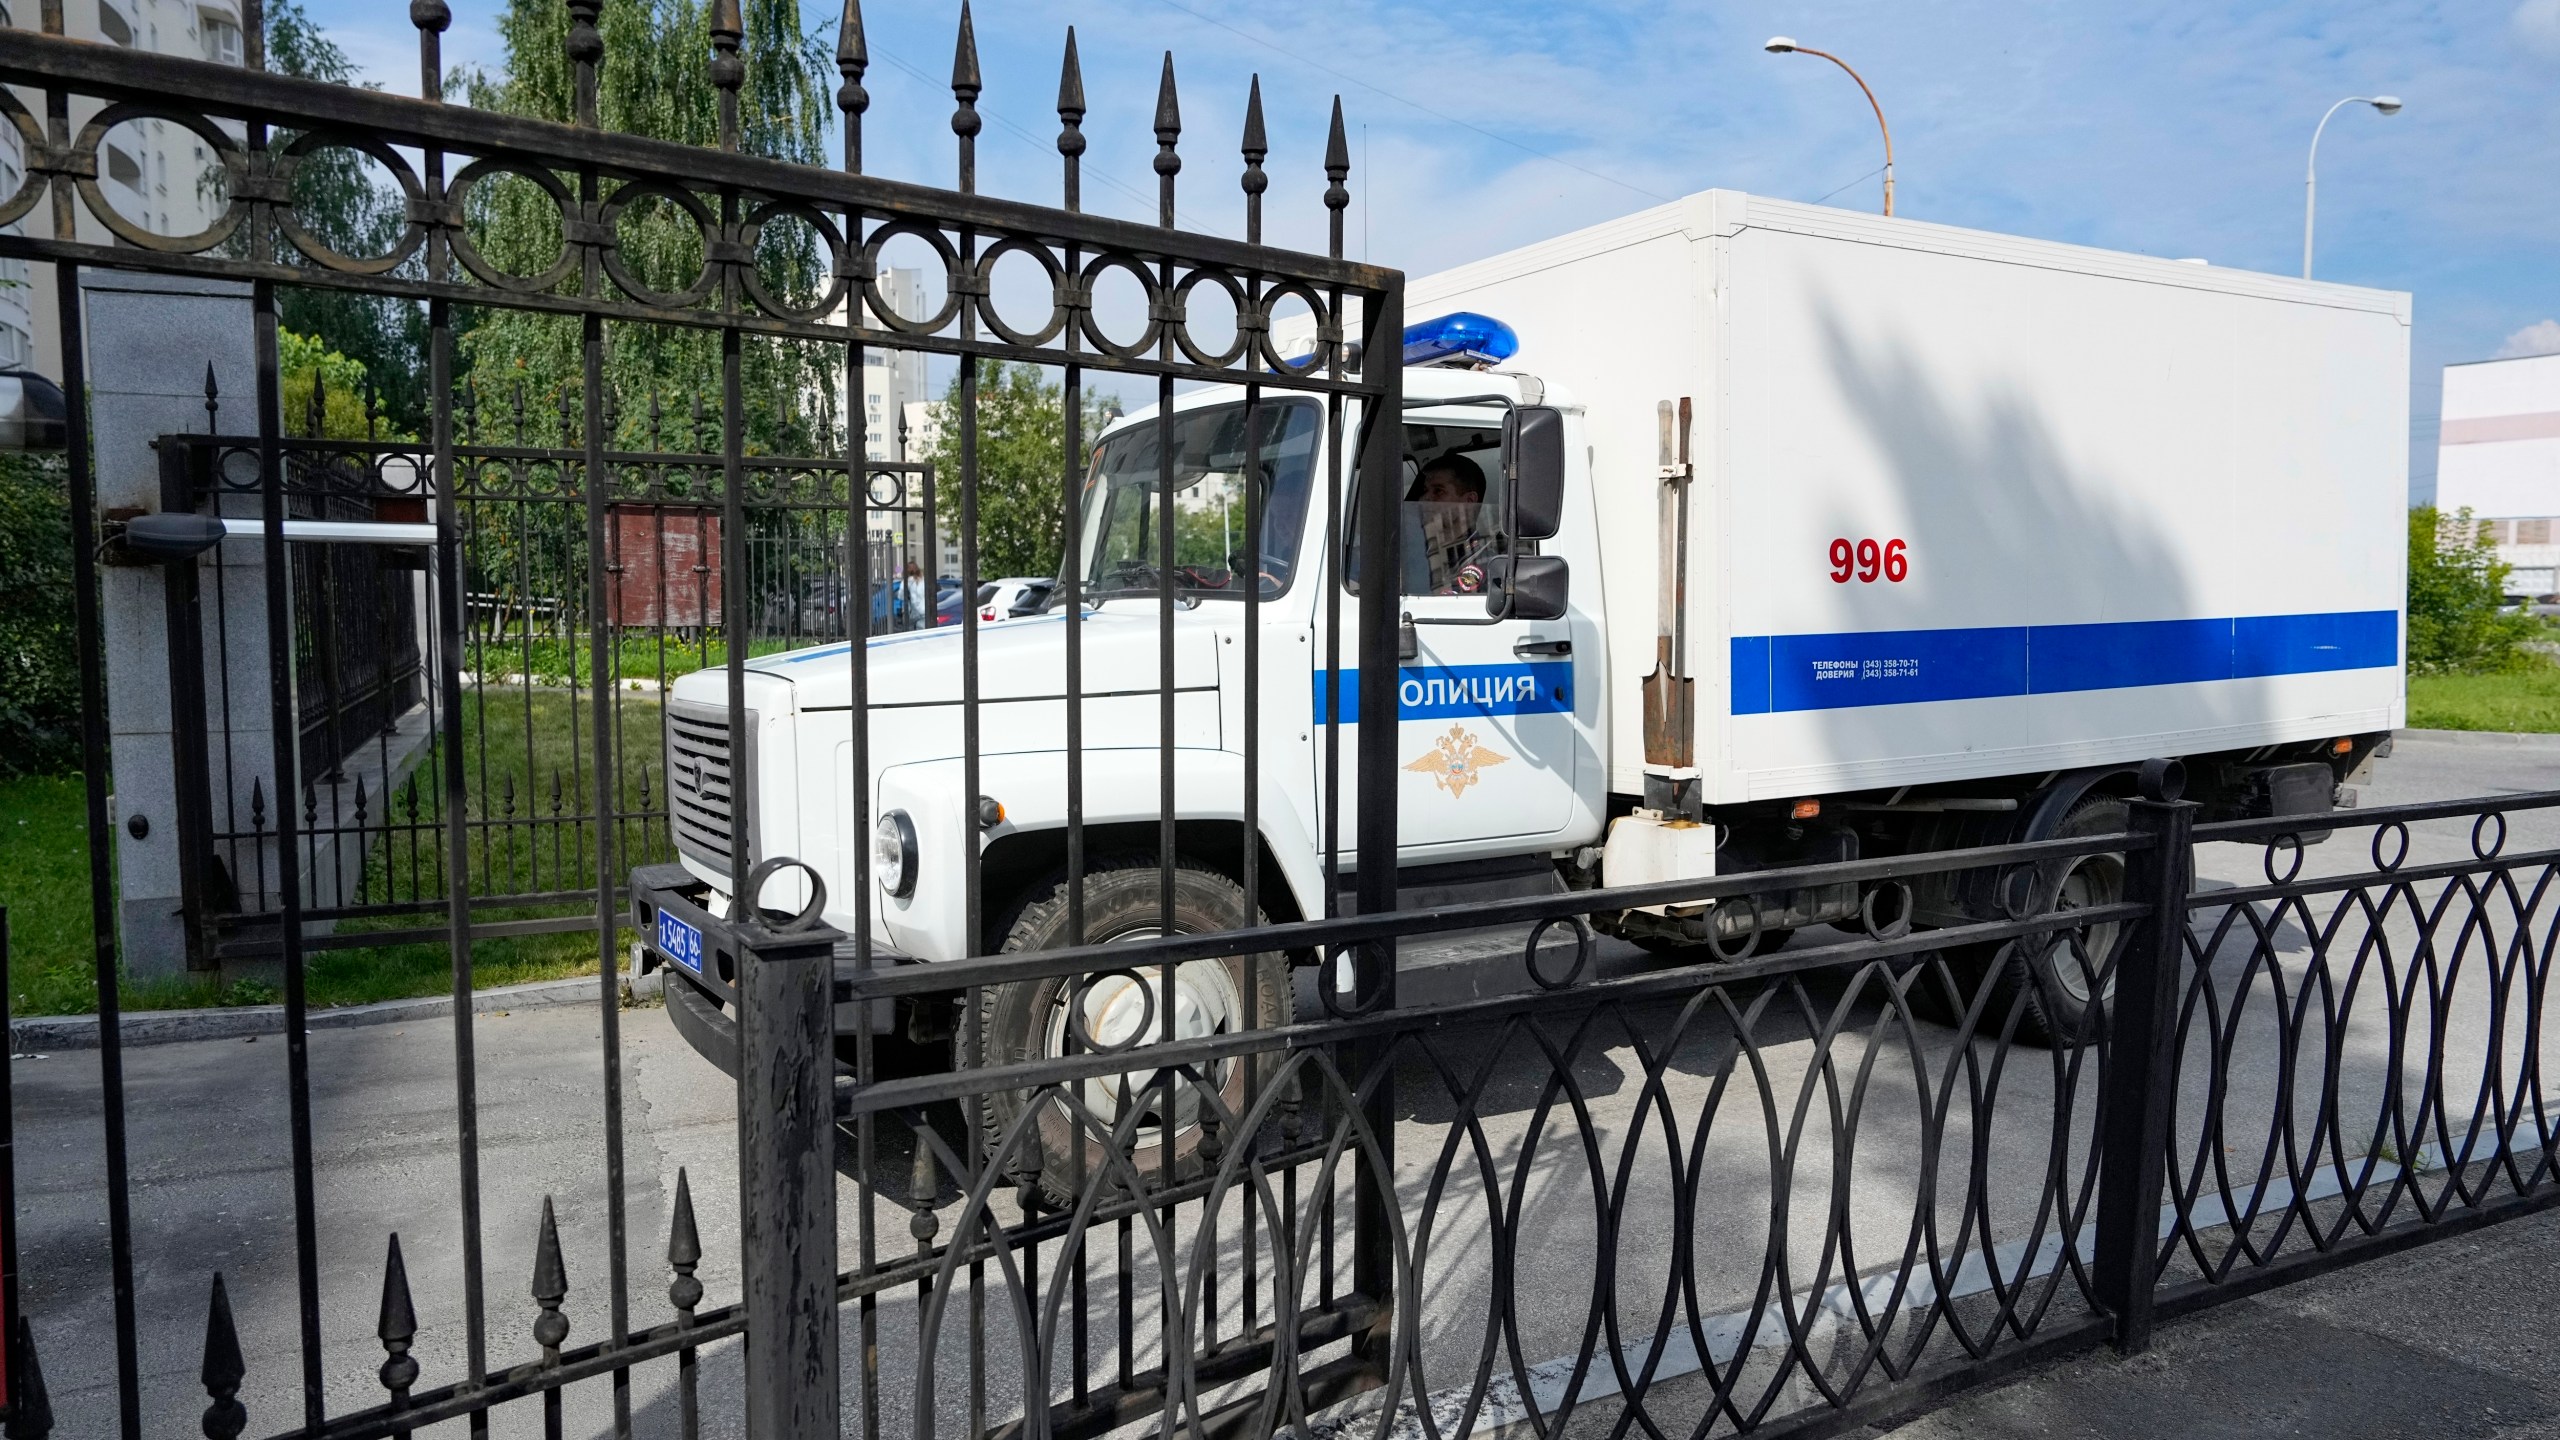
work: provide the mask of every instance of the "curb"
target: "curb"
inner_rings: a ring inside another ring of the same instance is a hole
[[[123,1045],[132,1046],[285,1034],[285,1012],[281,1004],[125,1013],[119,1027]],[[449,1017],[454,1009],[451,996],[434,996],[310,1010],[305,1018],[307,1032]],[[597,998],[595,976],[585,976],[482,990],[473,994],[471,1008],[476,1013],[591,1003]],[[96,1049],[100,1040],[97,1014],[17,1018],[9,1024],[12,1053]]]
[[[2560,734],[2541,733],[2422,729],[2404,729],[2396,733],[2400,739],[2472,747],[2539,749],[2560,749]]]

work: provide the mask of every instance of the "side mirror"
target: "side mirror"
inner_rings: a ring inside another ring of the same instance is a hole
[[[1491,617],[1539,621],[1561,618],[1566,612],[1569,589],[1568,564],[1561,556],[1502,556],[1486,562],[1486,610]]]
[[[1562,413],[1554,407],[1520,405],[1507,413],[1502,432],[1502,459],[1509,482],[1512,541],[1552,539],[1561,524],[1564,495],[1565,463]]]

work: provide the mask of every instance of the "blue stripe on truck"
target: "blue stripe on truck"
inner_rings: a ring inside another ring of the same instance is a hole
[[[2397,666],[2401,625],[2396,610],[2375,611],[2092,624],[1733,637],[1731,644],[1731,713],[1738,715],[2084,691]]]
[[[1398,674],[1399,719],[1404,721],[1572,713],[1574,667],[1568,659],[1524,663],[1468,666],[1421,665],[1400,667]],[[1344,670],[1336,674],[1334,686],[1340,701],[1342,724],[1359,722],[1358,670]],[[1319,671],[1314,702],[1314,723],[1326,723],[1323,672]]]

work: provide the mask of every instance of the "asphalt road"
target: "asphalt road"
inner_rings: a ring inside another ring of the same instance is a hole
[[[1592,1374],[1606,1376],[1613,1347],[1642,1362],[1677,1255],[1688,1255],[1695,1300],[1682,1300],[1720,1354],[1738,1340],[1770,1254],[1785,1257],[1778,1288],[1806,1295],[1842,1278],[1845,1257],[1825,1252],[1826,1218],[1845,1216],[1857,1275],[1891,1267],[1917,1224],[1926,1096],[1951,1048],[1941,1026],[1843,1039],[1827,1075],[1848,1084],[1873,1052],[1853,1153],[1834,1155],[1825,1076],[1809,1033],[1842,999],[1837,980],[1736,993],[1764,1004],[1754,1031],[1761,1066],[1717,1088],[1736,1047],[1714,1015],[1682,1027],[1674,1006],[1629,1007],[1592,1026],[1438,1041],[1400,1069],[1399,1208],[1416,1225],[1435,1182],[1448,1187],[1418,1247],[1420,1392],[1464,1393],[1491,1334],[1535,1371],[1531,1397],[1552,1404],[1600,1315]],[[275,1039],[152,1046],[126,1054],[146,1434],[195,1434],[204,1320],[211,1274],[222,1272],[250,1360],[251,1434],[283,1429],[302,1414],[284,1046]],[[310,1047],[321,1317],[320,1391],[333,1413],[377,1402],[375,1323],[386,1237],[398,1232],[417,1308],[422,1386],[458,1377],[466,1356],[452,1030],[443,1022],[313,1034]],[[600,1020],[594,1011],[568,1008],[481,1017],[476,1026],[487,1349],[493,1369],[534,1359],[530,1265],[543,1198],[555,1203],[567,1263],[572,1344],[606,1333],[611,1290]],[[14,1059],[24,1300],[65,1436],[113,1433],[112,1343],[95,1051]],[[621,1013],[628,1313],[635,1324],[667,1319],[665,1229],[680,1166],[691,1175],[711,1305],[736,1297],[734,1092],[652,1009]],[[2364,793],[2366,805],[2560,787],[2560,746],[2409,739]],[[2278,1087],[2264,972],[2242,984],[2239,1059],[2219,1080],[2223,1152],[2244,1192],[2279,1104],[2307,1116],[2309,1102]],[[2050,1150],[2056,1059],[2019,1051],[1984,1132],[1941,1135],[1945,1147],[1977,1141],[1988,1174],[2038,1174]],[[906,1434],[917,1396],[919,1314],[910,1290],[878,1306],[886,1433]],[[2040,1197],[2032,1185],[2004,1187],[1978,1218],[1971,1250],[2034,1271]],[[2440,1008],[2451,1048],[2485,1054],[2494,1024],[2512,1062],[2524,1041],[2513,1015],[2493,1016],[2477,980],[2461,979]],[[961,1428],[971,1400],[966,1305],[950,1310],[932,1368],[939,1433]],[[2389,1051],[2373,1004],[2359,1001],[2338,1040],[2345,1086],[2370,1100]],[[991,1416],[1019,1413],[1003,1291],[991,1277],[981,1394]],[[887,1126],[874,1216],[883,1249],[910,1245],[904,1197],[909,1141]],[[675,1367],[660,1363],[635,1376],[629,1398],[641,1434],[675,1434]],[[1515,937],[1478,935],[1406,956],[1415,971],[1503,974],[1470,959],[1516,949]],[[735,1434],[735,1347],[705,1357],[706,1434]],[[2262,855],[2223,845],[2199,857],[2205,883],[2248,884]],[[570,1395],[568,1434],[598,1433],[611,1417],[610,1392],[590,1385]],[[1770,1201],[1772,1126],[1784,1144],[1804,1104],[1785,1203]],[[2467,854],[2463,831],[2434,826],[2413,837],[2413,862]],[[2364,863],[2360,840],[2312,848],[2305,873],[2334,873]],[[2180,1103],[2182,1125],[2204,1124],[2213,1077],[2199,1064]],[[2510,847],[2560,844],[2560,819],[2518,817]],[[1153,1302],[1133,1315],[1132,1355],[1143,1365],[1159,1342]],[[1507,1311],[1488,1282],[1488,1257],[1507,1244],[1516,1270]],[[1197,1222],[1185,1222],[1160,1264],[1188,1282]],[[1638,973],[1659,963],[1623,946],[1602,947],[1602,974]],[[1222,1276],[1237,1272],[1236,1211],[1229,1210],[1216,1244]],[[1934,1201],[1946,1236],[1966,1223],[1952,1185]],[[1814,1398],[1800,1381],[1774,1382],[1773,1414]],[[493,1433],[539,1433],[539,1412],[519,1405]],[[2301,974],[2304,917],[2294,916],[2282,974]],[[1617,1290],[1604,1298],[1593,1255],[1607,1234]],[[1675,1205],[1673,1173],[1695,1166],[1696,1206]],[[1216,1306],[1232,1333],[1243,1302],[1231,1279]],[[1479,1142],[1510,1214],[1488,1210]],[[1098,1370],[1118,1352],[1107,1321],[1091,1337]],[[1094,1262],[1096,1307],[1107,1307],[1108,1238]],[[1695,1361],[1676,1335],[1658,1363],[1667,1374]],[[1816,1328],[1814,1354],[1846,1333],[1835,1313]],[[1147,1290],[1153,1248],[1141,1232],[1133,1261]],[[857,1186],[841,1185],[849,1260]],[[947,1237],[962,1217],[946,1189],[938,1220]],[[1460,1096],[1472,1093],[1475,1127],[1456,1123]],[[2477,1080],[2456,1064],[2441,1079],[2456,1090]],[[2198,1241],[2218,1257],[2227,1228]]]

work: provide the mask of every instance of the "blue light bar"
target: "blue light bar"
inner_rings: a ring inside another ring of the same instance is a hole
[[[1512,357],[1519,349],[1517,335],[1508,325],[1481,314],[1461,311],[1420,322],[1403,330],[1403,363],[1408,366],[1446,366],[1488,368]]]

